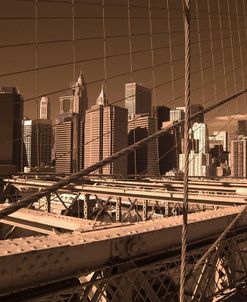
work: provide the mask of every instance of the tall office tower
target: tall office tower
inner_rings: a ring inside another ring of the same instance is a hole
[[[202,105],[198,104],[192,104],[190,107],[190,114],[192,115],[196,113],[203,112],[201,111],[205,108]],[[197,117],[193,118],[191,122],[192,126],[195,123],[204,123],[204,113],[200,113]]]
[[[159,175],[159,167],[158,148],[157,144],[158,140],[154,139],[144,146],[136,151],[136,154],[133,152],[129,154],[128,159],[128,174],[131,175],[138,174]],[[130,145],[156,132],[156,119],[147,114],[137,115],[136,114],[135,119],[130,119],[128,123],[128,144]]]
[[[40,119],[36,120],[23,120],[22,133],[23,131],[23,143],[24,141],[22,156],[25,166],[32,168],[32,167],[49,166],[51,165],[51,160],[52,138],[52,125],[51,120]]]
[[[177,122],[175,121],[180,121],[184,119],[184,116],[185,114],[183,109],[179,109],[178,108],[170,110],[170,121]]]
[[[82,74],[81,72],[78,78],[73,87],[73,95],[71,95],[60,97],[60,111],[58,115],[57,113],[56,120],[57,125],[56,128],[55,140],[56,150],[56,172],[61,174],[66,173],[73,173],[78,171],[84,167],[84,153],[83,155],[84,147],[83,148],[84,140],[84,130],[85,112],[88,105],[87,88]],[[63,141],[66,141],[66,145],[64,145]]]
[[[211,175],[215,175],[217,176],[217,170],[219,173],[221,177],[222,175],[220,174],[226,175],[229,161],[228,142],[228,133],[224,131],[219,131],[221,132],[214,132],[212,133],[214,134],[209,136],[209,153],[211,154],[212,158],[212,170],[213,174]]]
[[[219,142],[223,146],[223,150],[227,152],[228,150],[228,132],[224,131],[217,131],[213,132],[214,139]]]
[[[87,89],[82,72],[81,72],[73,88],[73,112],[79,114],[82,120],[84,120],[85,113],[88,107],[88,100]]]
[[[39,119],[51,120],[49,119],[51,119],[50,112],[50,103],[49,98],[44,96],[44,97],[41,98],[40,102]]]
[[[238,135],[242,135],[247,136],[247,120],[238,120]]]
[[[192,150],[189,155],[189,176],[196,177],[207,177],[211,175],[211,158],[210,154],[198,153],[197,153],[193,150]],[[185,154],[179,154],[179,169],[184,172],[185,158]]]
[[[85,120],[85,135],[84,160],[85,168],[92,165],[109,156],[119,151],[127,146],[127,133],[128,113],[126,109],[121,107],[111,105],[107,105],[107,99],[104,92],[103,86],[101,92],[97,101],[97,105],[86,111]],[[127,176],[127,162],[126,157],[122,157],[96,172],[100,174]]]
[[[246,178],[247,176],[247,137],[241,136],[239,138],[232,141],[231,144],[231,176],[234,177]]]
[[[189,176],[210,176],[211,170],[211,157],[209,153],[208,131],[207,127],[205,123],[194,123],[191,130],[191,139],[193,143],[193,147],[190,153]],[[184,169],[184,154],[180,154],[179,157],[179,169],[183,171]]]
[[[204,123],[194,123],[191,130],[191,134],[192,138],[195,142],[195,152],[198,153],[208,153],[209,146],[208,133],[207,125]]]
[[[103,85],[102,83],[101,91],[96,101],[96,104],[100,106],[100,105],[105,106],[109,105],[108,104],[108,100],[106,96],[105,89],[104,83]]]
[[[74,114],[70,117],[65,118],[63,122],[58,124],[55,131],[56,153],[56,162],[55,167],[56,173],[61,174],[67,174],[76,172],[83,168],[83,142],[82,127],[82,123],[77,115]]]
[[[160,130],[162,127],[163,122],[169,121],[170,119],[170,108],[167,107],[162,105],[157,105],[159,106],[154,106],[153,113],[154,111],[154,116],[156,117],[157,123],[157,130]]]
[[[151,114],[152,108],[152,100],[151,91],[150,89],[140,85],[136,83],[128,83],[126,84],[125,85],[125,108],[128,109],[128,114],[130,118],[135,116],[137,114],[141,114],[146,113]]]
[[[198,104],[194,104],[190,105],[190,114],[191,116],[202,111],[205,108],[202,105]],[[200,113],[197,117],[193,118],[190,123],[191,125],[191,126],[195,123],[204,123],[204,113]],[[178,110],[185,112],[185,107],[176,107],[178,108],[174,109],[175,111]],[[179,120],[180,120],[184,118],[184,112],[182,116],[180,119],[176,119]]]
[[[0,141],[1,145],[0,152],[0,175],[14,174],[16,170],[19,171],[21,170],[21,155],[22,137],[22,133],[23,105],[23,101],[21,96],[18,91],[15,87],[0,87],[0,124],[1,128],[0,135]]]
[[[183,124],[173,129],[171,132],[174,136],[175,143],[176,149],[174,149],[174,151],[176,154],[177,159],[176,162],[176,168],[180,167],[179,166],[179,162],[178,155],[183,152],[183,144],[184,130],[184,126]],[[185,115],[184,111],[184,107],[180,107],[180,109],[178,108],[170,110],[170,121],[174,123],[178,122],[176,121],[181,121],[183,120]]]
[[[83,120],[88,105],[88,101],[87,90],[86,85],[82,74],[81,72],[78,78],[78,79],[72,88],[73,91],[73,95],[63,96],[59,98],[60,102],[60,110],[58,115],[57,116],[57,120],[58,122],[63,120],[63,118],[65,119],[70,116],[71,116],[75,113],[76,114]]]
[[[173,129],[162,136],[158,138],[158,147],[159,169],[159,175],[163,175],[167,172],[177,167],[176,161],[176,157],[177,151],[175,137]],[[154,113],[156,118],[157,126],[157,131],[161,130],[163,125],[166,125],[167,121],[170,125],[169,119],[170,121],[170,108],[169,108],[165,106],[155,106],[154,109]]]

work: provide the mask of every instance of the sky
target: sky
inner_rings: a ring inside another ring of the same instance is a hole
[[[94,105],[102,83],[106,79],[106,88],[109,101],[124,106],[124,84],[133,81],[153,89],[153,105],[161,104],[169,107],[184,106],[184,42],[182,0],[130,0],[130,19],[128,19],[128,0],[105,0],[103,8],[101,0],[75,0],[74,13],[76,76],[82,70],[88,88],[89,106]],[[38,42],[37,53],[38,73],[35,72],[36,60],[36,49],[35,18],[36,8],[34,0],[2,0],[0,14],[0,67],[0,86],[17,86],[25,101],[25,115],[31,118],[36,118],[36,95],[46,95],[55,91],[65,90],[51,96],[53,122],[59,109],[59,96],[70,94],[73,81],[73,25],[71,0],[37,0],[37,36]],[[191,0],[191,102],[209,105],[246,87],[247,41],[245,0]],[[224,128],[224,130],[236,124],[235,114],[240,114],[245,119],[247,97],[242,97],[227,106],[206,116],[212,130]],[[107,59],[104,65],[104,46]],[[230,115],[231,119],[222,117]],[[132,55],[128,55],[131,47]]]

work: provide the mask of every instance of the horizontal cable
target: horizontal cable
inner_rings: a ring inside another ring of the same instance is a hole
[[[4,77],[9,76],[26,73],[31,72],[38,70],[42,70],[60,67],[70,66],[71,65],[75,63],[71,61],[69,62],[51,65],[43,66],[45,67],[34,68],[12,72],[0,74],[0,77]],[[98,57],[90,58],[82,60],[78,60],[75,62],[76,64],[81,63],[89,62],[94,61],[101,60],[105,58],[104,56],[102,56]],[[110,55],[106,56],[107,59],[120,57],[122,56],[126,56],[130,54],[129,50],[128,52],[118,54]],[[150,48],[148,48],[148,49],[136,51],[132,51],[131,55],[132,54],[140,54],[150,52]],[[169,48],[169,46],[162,46],[164,47],[159,47],[152,49],[155,51],[159,50],[163,50]],[[182,46],[182,43],[181,45],[177,45],[177,47]]]
[[[73,40],[71,39],[61,39],[61,40],[41,41],[38,42],[38,45],[46,45],[60,43],[73,42]],[[32,46],[37,44],[33,42],[29,42],[31,43],[20,43],[12,44],[0,45],[0,48],[16,47],[23,46]],[[103,39],[102,36],[96,36],[94,37],[89,37],[79,38],[75,39],[76,42],[79,41],[101,40]],[[125,38],[129,37],[129,35],[123,34],[121,35],[106,35],[106,39]],[[148,33],[141,33],[131,34],[131,36],[132,38],[137,37],[142,37],[146,36],[149,37],[150,35],[149,31]],[[162,31],[158,32],[153,32],[152,35],[170,34],[169,32],[165,31]],[[183,31],[182,30],[180,31],[173,31],[173,34],[181,33],[182,35]]]

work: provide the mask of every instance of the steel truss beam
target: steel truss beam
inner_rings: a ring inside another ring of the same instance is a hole
[[[122,187],[116,188],[100,185],[102,186],[86,185],[72,185],[65,186],[57,191],[66,193],[70,192],[74,192],[84,194],[95,194],[98,196],[106,197],[110,196],[119,197],[123,198],[128,199],[128,197],[132,198],[136,198],[144,200],[157,201],[167,201],[179,203],[183,203],[183,193],[181,192],[161,190],[140,189],[135,189],[127,187],[123,188]],[[206,194],[195,194],[191,193],[189,196],[189,200],[190,204],[198,204],[218,206],[223,206],[242,205],[246,203],[245,198],[237,195],[233,196],[221,196]],[[10,179],[9,182],[17,187],[44,188],[48,188],[56,182],[40,181],[13,180]]]
[[[21,209],[20,211],[13,213],[7,217],[1,220],[2,223],[16,227],[26,229],[43,234],[54,234],[54,231],[70,232],[78,230],[79,232],[85,231],[89,231],[97,229],[106,228],[112,228],[113,225],[106,223],[94,222],[67,216],[58,215],[51,213],[44,212],[27,209]],[[0,210],[6,207],[0,204]]]
[[[137,224],[119,227],[114,229],[106,229],[82,233],[76,232],[72,234],[52,235],[23,239],[6,240],[0,243],[0,272],[1,276],[0,291],[1,295],[33,287],[39,286],[80,276],[107,266],[111,263],[116,264],[123,261],[129,261],[140,257],[146,255],[154,256],[154,254],[166,251],[176,250],[180,251],[181,217],[171,217],[165,219],[153,221],[148,221]],[[220,234],[234,218],[240,209],[241,208],[230,208],[189,215],[189,233],[188,242],[191,244]],[[237,227],[245,227],[247,223],[247,212],[243,216]]]

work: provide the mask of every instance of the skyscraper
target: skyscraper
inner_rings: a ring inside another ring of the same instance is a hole
[[[129,117],[133,117],[137,114],[141,114],[146,113],[151,114],[152,108],[152,100],[151,91],[150,89],[136,83],[129,83],[125,84],[125,108],[128,109],[128,113]]]
[[[162,176],[163,175],[174,168],[178,168],[176,163],[179,152],[177,152],[176,142],[175,137],[176,139],[175,133],[176,129],[175,129],[166,133],[157,139],[158,141],[158,148],[159,168],[159,172]],[[157,125],[157,131],[161,130],[163,125],[165,125],[170,119],[170,108],[169,108],[165,106],[155,106],[154,109]]]
[[[50,103],[49,98],[44,96],[44,97],[41,98],[40,102],[39,119],[44,119],[49,120],[51,119],[50,114]]]
[[[81,72],[78,78],[73,87],[73,95],[71,95],[60,97],[60,112],[57,116],[56,121],[58,125],[56,127],[55,137],[56,153],[56,173],[72,173],[78,171],[84,167],[84,157],[83,153],[84,147],[83,148],[84,140],[84,130],[85,112],[88,105],[87,88],[82,74]]]
[[[228,151],[228,132],[224,131],[216,131],[214,132],[213,133],[214,139],[217,141],[221,142],[224,151]]]
[[[192,147],[190,152],[189,167],[189,176],[195,176],[199,177],[201,176],[205,177],[206,176],[210,176],[211,170],[211,157],[209,153],[209,149],[208,132],[207,125],[204,123],[194,123],[191,129],[191,141],[193,142]],[[179,155],[179,169],[183,171],[185,162],[184,159],[184,153]]]
[[[247,120],[238,120],[238,135],[240,135],[247,136]]]
[[[86,111],[85,120],[85,137],[84,160],[85,168],[113,154],[127,146],[127,129],[128,113],[126,109],[121,107],[110,105],[106,105],[108,104],[103,85],[100,94],[97,100],[97,105]],[[108,174],[123,175],[127,175],[127,164],[126,157],[122,157],[101,169],[98,173]]]
[[[30,120],[26,119],[28,120],[23,120],[23,141],[24,143],[22,155],[25,166],[32,168],[33,167],[39,167],[43,165],[51,166],[52,133],[52,127],[51,120],[40,119],[36,120]]]
[[[201,113],[204,108],[202,105],[198,104],[194,104],[190,105],[190,114],[191,116],[195,114],[196,113],[200,113],[197,117],[193,118],[190,122],[190,127],[192,127],[194,123],[204,123],[204,115],[205,114]],[[184,120],[185,112],[185,107],[176,107],[176,108],[171,110],[170,113],[170,120],[175,122]],[[185,131],[183,129],[185,128],[181,127],[181,132]],[[182,132],[182,138],[184,134]]]
[[[128,174],[131,175],[138,174],[159,175],[159,165],[158,144],[158,140],[154,139],[140,149],[136,150],[136,154],[133,152],[128,155]],[[156,118],[151,116],[147,114],[141,115],[136,115],[134,119],[129,119],[128,126],[128,144],[130,145],[141,140],[142,139],[150,135],[155,133],[157,128],[156,122]]]
[[[231,173],[232,177],[237,177],[246,178],[247,176],[247,137],[241,136],[237,139],[235,139],[231,141]]]
[[[2,131],[0,131],[0,139],[1,145],[0,152],[0,173],[3,174],[10,169],[13,174],[15,167],[19,172],[21,169],[21,149],[22,143],[21,134],[23,114],[23,101],[21,96],[18,91],[15,87],[0,87],[0,123]]]
[[[170,121],[176,122],[177,121],[181,121],[185,118],[184,117],[185,114],[183,109],[179,109],[178,108],[170,110]]]

